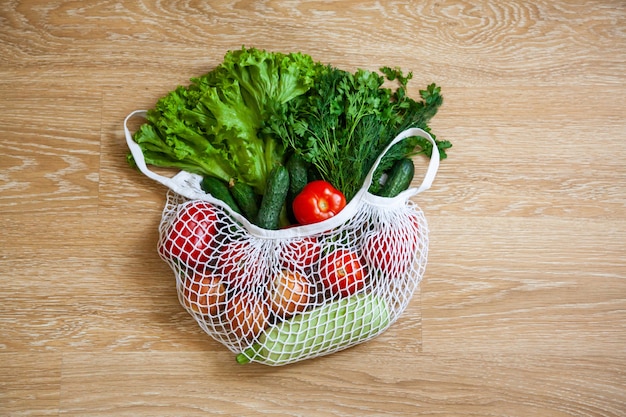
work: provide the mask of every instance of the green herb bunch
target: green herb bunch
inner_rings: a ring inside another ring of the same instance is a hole
[[[353,73],[327,65],[320,69],[314,80],[314,85],[305,93],[275,108],[275,113],[266,120],[263,131],[281,138],[284,145],[299,154],[317,170],[317,174],[340,190],[349,201],[358,191],[377,157],[396,135],[408,128],[418,127],[430,132],[428,122],[437,112],[443,101],[439,87],[432,83],[426,90],[420,91],[422,101],[415,101],[407,95],[407,85],[412,76],[412,72],[405,76],[399,68],[384,67],[380,69],[382,74],[360,69]],[[399,159],[419,153],[432,156],[432,144],[421,137],[411,137],[395,145],[384,157],[375,175],[371,190],[375,192],[380,185],[380,176]],[[436,141],[442,159],[447,156],[445,150],[452,146],[448,141]],[[397,81],[398,85],[395,90],[384,86],[386,81]]]

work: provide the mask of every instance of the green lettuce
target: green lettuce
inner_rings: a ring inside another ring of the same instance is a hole
[[[222,63],[213,70],[199,77],[190,79],[191,83],[188,87],[180,86],[158,100],[154,108],[147,112],[147,121],[137,131],[133,137],[142,149],[147,164],[163,167],[172,167],[202,175],[214,176],[228,182],[241,181],[253,187],[258,194],[264,194],[268,175],[275,165],[284,163],[285,149],[282,141],[260,131],[264,122],[275,109],[309,90],[321,65],[307,55],[299,53],[284,54],[245,47],[239,50],[227,52]],[[130,154],[128,162],[134,162]]]

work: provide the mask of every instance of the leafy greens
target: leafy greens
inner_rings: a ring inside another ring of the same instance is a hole
[[[418,127],[430,132],[428,124],[443,102],[439,87],[433,84],[420,91],[421,101],[414,100],[407,95],[407,85],[413,74],[404,75],[399,68],[382,67],[379,73],[360,69],[353,73],[316,62],[308,55],[300,53],[285,54],[243,47],[239,50],[227,52],[222,63],[213,70],[192,80],[188,87],[180,86],[158,100],[154,108],[148,111],[147,120],[133,136],[142,149],[147,164],[163,167],[173,167],[205,176],[212,176],[227,182],[240,181],[250,185],[258,195],[264,195],[268,176],[274,167],[283,164],[292,153],[297,153],[312,166],[315,176],[330,182],[350,200],[362,186],[365,178],[377,157],[396,135],[407,128]],[[432,143],[420,137],[411,137],[395,145],[384,157],[376,172],[370,191],[377,192],[383,175],[397,160],[420,153],[432,156]],[[452,146],[450,142],[435,140],[441,159],[446,158],[446,149]],[[388,81],[397,81],[397,87],[392,89],[383,85]],[[135,163],[129,154],[129,163]]]
[[[143,124],[133,137],[142,149],[147,164],[164,167],[175,167],[194,173],[213,176],[229,182],[236,179],[253,187],[258,194],[263,194],[269,173],[275,165],[283,163],[285,151],[282,141],[260,132],[261,125],[273,109],[308,91],[320,66],[308,55],[297,53],[286,54],[269,52],[252,48],[229,51],[220,65],[205,75],[191,79],[191,84],[187,87],[180,86],[159,100],[147,114],[148,122]],[[132,156],[128,155],[129,162],[133,163]]]
[[[383,75],[360,69],[353,73],[328,66],[319,71],[312,87],[307,92],[280,106],[264,125],[263,131],[281,138],[285,145],[292,148],[315,167],[321,177],[335,186],[350,200],[362,186],[364,179],[378,156],[397,134],[410,127],[419,127],[430,132],[427,122],[435,115],[443,100],[439,88],[434,83],[420,93],[423,101],[415,101],[406,95],[407,82],[413,77],[411,72],[405,77],[400,69],[380,68]],[[371,190],[375,192],[382,174],[398,159],[421,152],[430,157],[432,153],[432,144],[421,137],[412,137],[397,144],[386,154],[377,170]],[[452,146],[449,142],[435,140],[442,159],[447,156],[445,150]],[[386,80],[397,80],[399,85],[395,90],[383,86]]]

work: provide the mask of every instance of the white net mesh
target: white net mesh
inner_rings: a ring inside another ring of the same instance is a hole
[[[360,201],[355,215],[339,226],[322,232],[265,236],[257,235],[236,220],[221,206],[205,201],[187,199],[170,190],[160,226],[159,254],[175,272],[179,300],[206,333],[236,354],[239,362],[255,361],[271,365],[282,365],[334,352],[365,341],[382,333],[404,311],[423,275],[427,259],[428,233],[426,221],[421,210],[409,198],[381,199],[368,194]],[[380,204],[387,199],[390,204]]]

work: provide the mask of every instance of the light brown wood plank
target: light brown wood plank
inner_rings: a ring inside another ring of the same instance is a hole
[[[380,4],[344,1],[341,8],[318,1],[294,2],[274,1],[260,4],[237,1],[228,1],[210,5],[181,5],[174,3],[122,3],[117,5],[95,2],[80,7],[74,1],[50,2],[26,2],[4,7],[5,22],[4,37],[10,40],[20,36],[20,43],[8,42],[5,60],[33,61],[67,71],[98,67],[105,80],[115,80],[109,70],[131,69],[134,73],[148,69],[159,75],[164,69],[176,73],[194,63],[199,66],[216,63],[226,50],[253,43],[259,47],[289,51],[302,48],[317,58],[343,66],[377,68],[381,65],[405,65],[447,83],[515,85],[522,81],[533,84],[566,84],[623,83],[624,25],[626,13],[622,3],[614,0],[595,3],[542,1],[534,3],[485,1],[480,3],[431,1],[416,3],[389,1]],[[77,59],[69,64],[65,56],[72,53]]]
[[[605,353],[610,355],[619,353],[626,342],[623,330],[626,317],[626,291],[623,285],[626,269],[622,261],[626,236],[623,222],[561,221],[550,220],[459,218],[454,221],[446,217],[435,217],[427,278],[422,285],[422,301],[424,352],[450,351],[477,352],[523,352],[560,355]]]
[[[7,416],[58,416],[60,411],[60,395],[62,363],[62,356],[60,352],[20,353],[10,353],[0,352],[0,414]]]
[[[4,335],[4,348],[10,352],[55,349],[152,349],[158,346],[164,349],[178,344],[178,340],[185,334],[200,334],[199,330],[178,304],[172,271],[157,257],[156,249],[156,225],[140,224],[136,227],[129,227],[125,218],[66,215],[33,216],[17,224],[13,221],[0,220],[7,240],[13,243],[12,248],[3,248],[3,257],[0,261],[0,269],[10,282],[3,290],[3,302],[0,319],[0,334]]]
[[[624,92],[620,87],[576,87],[572,90],[555,87],[512,89],[487,88],[483,89],[450,88],[447,95],[444,87],[444,106],[433,122],[439,138],[450,140],[454,146],[448,151],[451,160],[463,161],[459,165],[443,162],[432,189],[417,198],[433,213],[463,213],[467,215],[511,216],[565,218],[624,219],[626,207],[626,180],[622,161],[626,157],[622,139],[626,126]],[[417,167],[423,170],[425,163]]]
[[[481,416],[506,414],[512,416],[540,415],[561,416],[620,416],[626,399],[620,384],[624,384],[623,359],[607,367],[602,359],[587,357],[572,361],[555,357],[525,354],[512,356],[482,355],[423,355],[416,357],[369,354],[365,347],[356,347],[351,350],[278,370],[253,365],[243,366],[235,364],[229,354],[188,352],[155,354],[127,353],[95,358],[86,354],[67,355],[63,361],[68,371],[64,373],[61,406],[67,415],[85,416],[114,415],[128,416],[153,415],[256,415],[260,412],[278,416],[297,415],[325,416],[358,415],[384,416],[391,415],[466,415]],[[349,355],[360,355],[362,361],[354,362]]]
[[[2,121],[0,131],[0,212],[37,212],[55,210],[79,212],[97,207],[98,197],[100,139],[100,120],[101,104],[100,95],[97,91],[86,94],[74,91],[61,84],[45,85],[32,85],[24,84],[19,87],[3,82],[0,87]]]

